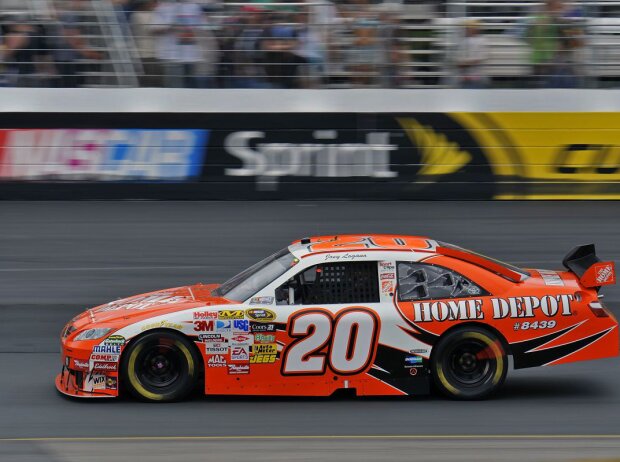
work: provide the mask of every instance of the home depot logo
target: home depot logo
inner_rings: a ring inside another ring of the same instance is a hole
[[[609,281],[609,279],[613,277],[613,268],[611,264],[607,264],[599,268],[597,268],[596,281],[597,283],[602,284],[608,281]]]

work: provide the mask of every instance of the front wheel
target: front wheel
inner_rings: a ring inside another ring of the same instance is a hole
[[[153,332],[145,335],[129,346],[128,350],[124,352],[120,370],[121,380],[133,396],[145,401],[156,401],[160,402],[177,401],[187,396],[195,387],[199,372],[199,359],[191,342],[181,335],[173,332]]]
[[[454,330],[443,337],[433,349],[431,361],[431,371],[436,385],[441,392],[451,398],[462,400],[471,400],[484,399],[497,390],[504,382],[507,372],[508,366],[506,354],[501,341],[495,334],[483,328],[469,326]]]

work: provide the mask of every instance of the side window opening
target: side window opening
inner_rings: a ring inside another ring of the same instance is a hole
[[[379,303],[379,294],[377,262],[360,262],[330,263],[315,265],[301,272],[276,290],[276,297],[279,304],[289,304],[294,298],[294,304],[307,304],[312,305],[350,303]]]
[[[457,272],[440,266],[421,263],[405,262],[397,262],[398,282],[398,292],[400,301],[474,297],[489,294],[482,288]]]

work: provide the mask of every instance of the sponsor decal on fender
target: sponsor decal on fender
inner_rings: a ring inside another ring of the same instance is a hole
[[[219,354],[216,354],[208,359],[207,363],[209,368],[218,367],[226,367],[227,363],[225,357]]]
[[[253,364],[268,364],[275,363],[277,357],[276,354],[256,354],[250,358],[250,363]]]
[[[205,343],[205,353],[208,354],[224,354],[228,353],[228,345],[225,343],[221,343],[211,342],[209,343]]]
[[[255,333],[259,332],[275,332],[276,330],[276,325],[272,323],[271,323],[250,322],[250,328],[251,332]]]
[[[202,311],[200,312],[194,312],[193,315],[193,319],[196,320],[216,320],[218,317],[218,313],[215,311]]]
[[[200,342],[205,342],[205,343],[209,342],[214,343],[225,343],[227,340],[226,336],[225,338],[221,333],[213,333],[211,334],[200,334],[198,337]]]
[[[236,346],[231,348],[231,361],[248,361],[249,359],[249,347],[247,346]]]
[[[162,320],[162,321],[146,324],[142,326],[141,331],[143,331],[160,328],[169,328],[178,330],[182,330],[182,325],[177,323],[170,322],[165,320]]]
[[[88,371],[89,369],[89,363],[90,362],[77,359],[72,359],[72,365],[71,369],[75,370]]]
[[[249,332],[250,326],[249,321],[244,319],[237,319],[232,321],[232,327],[234,331],[242,332],[246,333]]]
[[[419,366],[423,364],[423,358],[419,356],[408,356],[410,357],[405,357],[405,368],[411,368]]]
[[[573,295],[567,294],[549,295],[541,297],[528,296],[501,298],[491,298],[492,313],[493,319],[518,318],[526,318],[535,317],[537,311],[548,317],[553,317],[557,315],[568,316],[572,315],[571,306]],[[484,300],[480,299],[459,300],[418,302],[413,303],[415,322],[422,322],[456,320],[478,320],[485,319],[485,315],[482,309]]]
[[[96,353],[121,354],[120,353],[121,348],[120,345],[112,345],[105,344],[101,345],[97,345],[93,347],[93,352]]]
[[[255,308],[246,310],[247,317],[255,321],[262,322],[268,322],[276,320],[276,313],[268,309],[260,308]]]
[[[257,354],[276,354],[277,352],[277,344],[260,344],[258,345],[254,345],[252,348],[252,353],[256,355]]]
[[[109,345],[118,345],[123,346],[126,342],[126,338],[120,335],[112,335],[105,339],[104,344]]]
[[[255,297],[251,298],[250,303],[252,305],[269,305],[273,304],[274,300],[274,297],[268,296],[258,296],[260,297]]]
[[[92,361],[113,362],[118,362],[120,355],[116,354],[91,354],[90,358]]]
[[[116,372],[118,369],[118,364],[115,362],[94,362],[93,367],[93,371],[110,372]]]
[[[276,338],[275,334],[254,334],[254,342],[257,343],[274,343]]]
[[[247,334],[238,333],[235,335],[233,335],[230,339],[233,346],[239,345],[246,346],[252,343],[253,337]]]
[[[225,320],[240,319],[244,319],[245,315],[243,310],[222,310],[218,312],[218,319]]]
[[[228,374],[234,375],[241,374],[249,374],[250,370],[250,368],[249,364],[228,364]]]
[[[214,320],[196,320],[198,321],[193,321],[194,327],[194,331],[199,332],[213,331],[214,330],[215,322]]]
[[[84,391],[89,391],[105,389],[106,387],[106,376],[101,374],[88,374],[85,381],[84,386]]]
[[[118,381],[117,377],[106,377],[106,389],[115,390],[117,390],[117,385]]]

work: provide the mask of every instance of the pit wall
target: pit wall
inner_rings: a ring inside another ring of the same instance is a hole
[[[620,199],[620,112],[620,90],[503,90],[481,91],[441,90],[256,90],[68,89],[1,89],[0,102],[0,199],[362,199],[401,200],[613,199]]]

